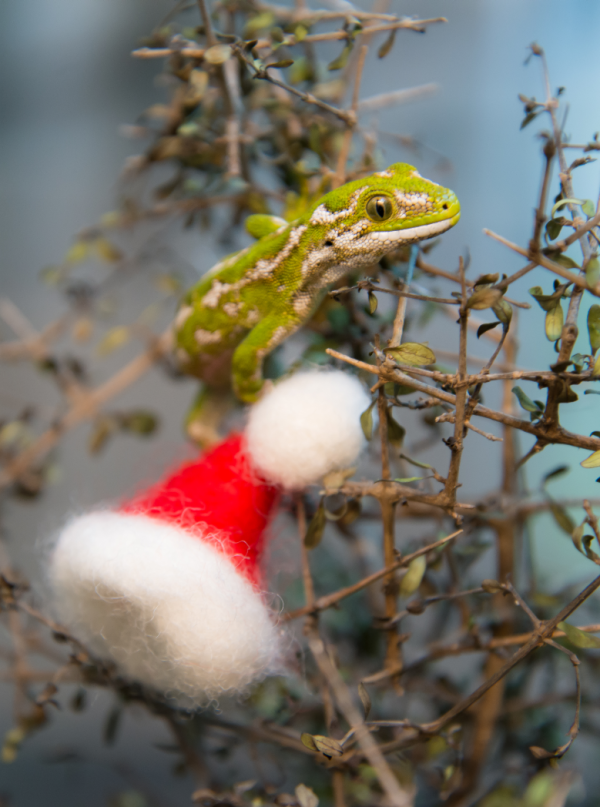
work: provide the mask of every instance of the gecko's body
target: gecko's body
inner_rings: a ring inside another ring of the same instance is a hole
[[[452,227],[460,217],[460,204],[451,191],[421,177],[411,165],[395,164],[386,170],[347,184],[325,195],[297,220],[289,224],[274,217],[256,217],[255,234],[264,233],[255,244],[223,260],[204,276],[186,295],[176,320],[176,338],[179,356],[186,370],[211,383],[218,383],[229,364],[234,390],[240,399],[254,401],[263,385],[262,367],[265,357],[310,318],[329,286],[347,273],[373,264],[401,244],[413,243],[436,235]]]

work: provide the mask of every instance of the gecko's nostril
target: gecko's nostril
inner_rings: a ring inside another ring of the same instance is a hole
[[[329,240],[328,240],[326,241],[325,242],[325,246],[329,247],[333,246],[333,241]]]
[[[448,203],[444,203],[442,206],[443,209],[446,210],[448,209]]]

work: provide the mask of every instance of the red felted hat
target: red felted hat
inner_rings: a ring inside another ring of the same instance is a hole
[[[116,509],[96,511],[73,519],[61,530],[51,555],[49,574],[58,619],[98,657],[112,660],[124,676],[196,705],[223,693],[244,690],[251,682],[282,669],[281,632],[262,592],[259,563],[266,530],[281,489],[299,489],[333,471],[353,464],[364,442],[359,417],[370,401],[357,379],[341,372],[311,372],[288,377],[251,408],[244,434],[235,435]]]

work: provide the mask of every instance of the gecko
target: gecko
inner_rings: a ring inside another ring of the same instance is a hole
[[[246,223],[248,231],[257,239],[255,243],[219,262],[186,293],[175,319],[175,339],[177,358],[184,372],[197,376],[215,389],[231,383],[238,399],[250,403],[258,399],[263,385],[263,363],[267,355],[302,326],[311,317],[331,285],[350,272],[368,267],[399,246],[431,238],[453,227],[460,218],[460,203],[452,191],[422,177],[413,166],[398,162],[384,170],[345,184],[327,193],[311,205],[306,212],[293,222],[263,214],[250,215]]]

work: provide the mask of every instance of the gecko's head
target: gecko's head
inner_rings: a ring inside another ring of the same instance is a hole
[[[415,168],[407,164],[399,163],[368,177],[347,184],[330,192],[313,207],[307,216],[311,225],[320,231],[315,241],[323,248],[334,248],[341,258],[357,265],[364,263],[367,256],[375,259],[403,244],[410,243],[433,237],[451,228],[460,219],[460,203],[453,192],[420,176]]]

